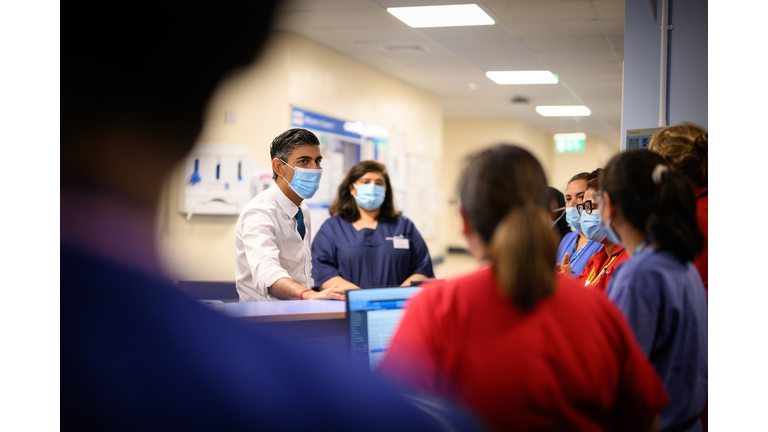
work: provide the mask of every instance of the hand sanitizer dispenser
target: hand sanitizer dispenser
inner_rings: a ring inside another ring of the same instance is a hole
[[[256,161],[251,159],[247,148],[244,144],[202,143],[196,145],[187,157],[179,189],[178,209],[180,213],[187,214],[187,221],[195,214],[218,215],[238,215],[245,204],[249,202],[254,196],[253,180],[259,176],[259,172],[256,168]]]

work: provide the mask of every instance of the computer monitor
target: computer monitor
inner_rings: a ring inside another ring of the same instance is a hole
[[[349,332],[349,343],[352,360],[357,363],[367,365],[372,371],[378,366],[399,326],[401,320],[410,298],[425,288],[419,287],[388,287],[378,288],[348,290],[346,298],[347,315]]]

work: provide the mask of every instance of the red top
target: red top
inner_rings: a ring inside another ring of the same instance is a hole
[[[592,256],[581,274],[573,280],[579,285],[597,289],[604,294],[610,277],[618,266],[629,258],[629,256],[623,247],[617,247],[609,258],[603,247],[600,251]]]
[[[412,300],[381,366],[381,371],[399,383],[417,391],[434,394],[467,406],[496,430],[555,430],[582,431],[627,430],[634,425],[644,425],[652,420],[668,402],[668,397],[655,371],[641,350],[620,312],[598,291],[579,287],[569,278],[557,274],[557,292],[542,301],[530,312],[524,313],[499,293],[499,288],[490,268],[486,267],[452,281],[432,283]]]
[[[705,241],[705,245],[701,254],[697,256],[694,262],[695,265],[698,270],[705,288],[708,294],[708,194],[707,196],[708,188],[706,187],[702,188],[696,187],[694,191],[697,197],[697,214],[696,214],[698,223],[704,235]]]

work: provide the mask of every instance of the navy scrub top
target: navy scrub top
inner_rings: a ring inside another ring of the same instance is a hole
[[[708,387],[708,310],[706,292],[697,269],[692,262],[682,263],[670,252],[657,250],[650,245],[641,252],[621,264],[616,270],[608,284],[606,295],[621,310],[634,332],[638,343],[654,366],[670,398],[670,403],[660,412],[661,430],[690,431],[702,431],[699,417],[705,405]]]
[[[344,279],[360,287],[398,286],[413,274],[421,274],[431,278],[434,274],[428,249],[423,239],[413,223],[406,216],[399,216],[391,222],[379,221],[376,229],[364,228],[358,231],[352,224],[335,215],[324,222],[316,234],[312,246],[312,276],[317,287],[335,276],[340,276]],[[406,242],[402,239],[407,239],[407,250],[405,247]]]

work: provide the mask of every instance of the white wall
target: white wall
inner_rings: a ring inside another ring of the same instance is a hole
[[[275,32],[256,65],[234,74],[222,83],[210,103],[204,127],[198,142],[245,143],[261,169],[270,169],[269,147],[273,138],[290,127],[290,107],[294,106],[329,116],[374,124],[404,133],[412,153],[428,154],[439,158],[442,154],[442,103],[435,96],[414,88],[297,36]],[[161,258],[167,271],[173,278],[183,280],[234,280],[235,269],[234,232],[237,216],[210,216],[196,215],[189,221],[176,210],[180,174],[177,169],[168,180],[161,205],[158,229],[158,240]],[[441,255],[443,247],[441,235],[427,242],[433,255]],[[225,110],[238,111],[237,124],[224,124]],[[404,203],[395,203],[400,209]]]

